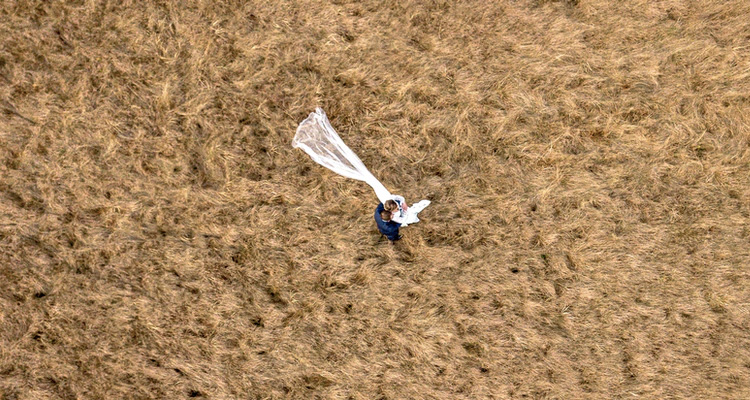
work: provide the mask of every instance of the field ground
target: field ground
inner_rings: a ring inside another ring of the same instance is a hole
[[[575,399],[748,399],[750,395],[750,5],[747,0],[386,1],[0,1],[0,399]],[[377,200],[368,185],[333,174],[290,145],[296,127],[318,105],[325,109],[339,134],[388,188],[410,200],[432,199],[419,224],[403,229],[404,240],[393,248],[379,239],[372,216]]]

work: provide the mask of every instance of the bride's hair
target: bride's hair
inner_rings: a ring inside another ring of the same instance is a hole
[[[398,207],[397,203],[393,200],[386,200],[386,201],[384,204],[384,208],[387,210],[391,211],[397,209]]]

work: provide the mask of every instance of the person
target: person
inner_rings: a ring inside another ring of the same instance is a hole
[[[392,221],[399,223],[403,227],[419,222],[418,214],[431,203],[429,200],[422,200],[412,205],[411,207],[407,206],[406,202],[403,196],[396,195],[392,195],[391,198],[384,203],[385,209],[392,212]]]
[[[391,244],[398,240],[402,237],[399,233],[400,224],[392,220],[392,215],[391,211],[385,209],[384,203],[379,203],[375,211],[374,216],[379,232],[387,237]]]
[[[397,195],[392,195],[392,199],[387,200],[384,204],[385,209],[391,212],[392,216],[391,218],[393,221],[402,225],[404,224],[407,214],[408,207],[405,200],[403,196]]]

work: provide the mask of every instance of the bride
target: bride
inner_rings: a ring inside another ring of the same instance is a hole
[[[324,111],[319,107],[299,124],[292,142],[293,148],[299,148],[306,152],[314,161],[343,176],[365,182],[371,186],[379,200],[387,208],[386,203],[395,203],[394,221],[400,223],[404,226],[419,222],[417,214],[430,204],[430,200],[423,200],[409,207],[406,204],[404,197],[391,194],[369,171],[358,157],[341,139],[331,125]]]

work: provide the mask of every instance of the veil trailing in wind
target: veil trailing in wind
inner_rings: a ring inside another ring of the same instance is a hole
[[[365,182],[372,187],[380,201],[384,202],[392,198],[391,193],[373,176],[354,152],[345,144],[331,125],[325,113],[321,108],[317,108],[315,112],[311,113],[298,127],[292,143],[293,148],[299,148],[306,152],[314,161],[343,176]]]
[[[359,158],[342,140],[331,125],[324,111],[319,107],[299,124],[292,142],[292,147],[302,149],[317,163],[343,176],[365,182],[371,186],[380,202],[385,204],[386,201],[399,197],[403,202],[403,197],[392,195],[381,182],[372,175]],[[423,200],[409,207],[403,218],[402,226],[419,222],[418,213],[430,204],[430,200]]]

